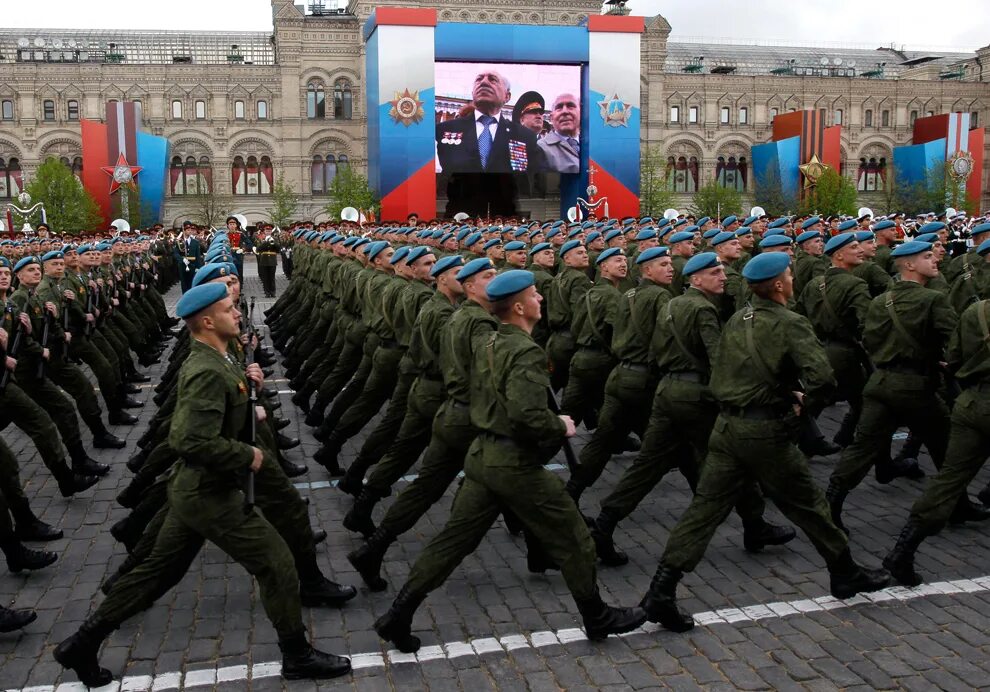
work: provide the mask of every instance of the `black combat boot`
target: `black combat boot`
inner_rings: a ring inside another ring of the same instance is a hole
[[[862,592],[872,592],[881,590],[889,585],[891,578],[890,573],[885,569],[869,569],[861,567],[854,562],[848,548],[828,567],[830,574],[830,589],[831,595],[838,599],[846,599]]]
[[[758,520],[744,520],[744,547],[747,552],[759,553],[767,546],[785,544],[795,538],[796,534],[795,530],[789,526],[782,526],[771,524],[760,517]]]
[[[132,409],[141,408],[145,405],[143,401],[138,400],[131,397],[129,393],[138,393],[140,390],[136,392],[129,392],[124,389],[127,385],[122,385],[118,390],[118,396],[119,408],[128,409]]]
[[[307,466],[294,463],[286,458],[279,449],[277,452],[277,462],[285,474],[290,478],[295,478],[306,474],[309,470]]]
[[[280,432],[276,432],[275,435],[277,445],[280,450],[286,451],[299,446],[300,442],[299,438],[289,437]]]
[[[602,509],[599,515],[591,524],[590,533],[595,545],[597,557],[604,565],[613,567],[626,565],[629,561],[628,555],[622,551],[615,549],[613,534],[619,519],[606,509]]]
[[[667,566],[661,563],[658,567],[647,592],[641,601],[640,606],[645,610],[648,620],[659,624],[670,631],[679,632],[686,632],[694,627],[693,617],[680,609],[676,601],[676,587],[683,575],[681,571],[675,568]]]
[[[6,633],[15,631],[24,627],[37,619],[37,615],[34,610],[26,609],[9,609],[0,605],[0,633]]]
[[[914,559],[916,551],[926,536],[920,529],[915,522],[909,520],[901,532],[893,549],[883,560],[883,565],[897,582],[905,586],[913,587],[920,585],[923,581],[923,577],[914,570]]]
[[[372,515],[372,511],[380,498],[378,494],[369,488],[365,487],[360,492],[354,504],[343,519],[343,526],[350,531],[362,534],[365,538],[369,538],[376,530]]]
[[[304,413],[308,415],[310,412],[310,395],[304,390],[299,390],[291,397],[290,401]]]
[[[378,527],[372,535],[358,548],[347,555],[347,559],[358,572],[370,590],[376,592],[386,590],[387,582],[380,575],[383,560],[388,548],[395,540],[395,536],[383,527]]]
[[[80,440],[75,443],[67,446],[72,464],[73,472],[79,475],[87,475],[91,476],[102,477],[108,474],[111,466],[99,463],[95,460],[89,457]]]
[[[142,500],[146,491],[153,485],[155,478],[149,474],[136,474],[131,481],[117,496],[117,501],[123,508],[132,509],[138,506]]]
[[[967,522],[978,522],[990,519],[990,510],[982,505],[978,505],[972,502],[965,492],[959,498],[949,519],[950,524],[958,525]]]
[[[326,606],[339,607],[356,596],[356,590],[353,586],[338,584],[326,578],[317,565],[315,553],[310,552],[296,558],[296,566],[300,581],[300,597],[302,605],[309,607],[319,607]]]
[[[381,638],[394,644],[399,651],[405,653],[413,653],[419,650],[421,643],[419,638],[411,634],[411,624],[416,610],[425,598],[425,594],[414,594],[406,585],[398,594],[387,612],[374,623],[374,628]]]
[[[142,389],[134,384],[124,381],[120,386],[118,390],[121,396],[126,396],[134,394],[138,394],[142,392]]]
[[[291,420],[287,418],[281,418],[273,416],[272,421],[272,426],[275,431],[280,431],[287,427],[291,424]]]
[[[141,448],[126,462],[126,467],[133,473],[138,473],[150,454],[151,449]]]
[[[304,633],[300,633],[280,640],[278,644],[283,656],[281,673],[283,678],[288,680],[305,679],[327,679],[347,675],[351,670],[351,664],[348,658],[323,652],[312,647]]]
[[[126,376],[125,380],[129,383],[136,384],[143,384],[151,382],[151,377],[146,375],[140,374],[135,370]]]
[[[641,607],[623,608],[608,606],[603,602],[596,584],[594,592],[590,597],[582,599],[575,599],[578,609],[582,616],[586,635],[589,640],[603,640],[612,634],[622,634],[639,628],[647,619],[647,614]]]
[[[364,489],[364,477],[366,472],[370,465],[364,462],[359,455],[348,468],[343,478],[338,482],[337,489],[358,498]]]
[[[23,511],[15,511],[11,509],[15,524],[15,536],[18,540],[34,542],[46,542],[61,539],[64,534],[61,530],[42,521],[33,514],[26,506]]]
[[[925,478],[925,473],[919,466],[917,459],[911,458],[897,457],[893,459],[887,459],[876,464],[874,468],[874,472],[876,481],[881,484],[888,484],[894,480],[901,477],[907,478],[913,480],[919,480]]]
[[[108,416],[108,422],[112,425],[116,426],[125,425],[135,425],[138,421],[137,417],[129,413],[123,408],[116,408],[109,411]]]
[[[49,566],[58,560],[58,556],[55,552],[34,550],[26,547],[16,537],[0,542],[0,550],[4,554],[10,572],[18,573],[24,570],[34,571]]]
[[[332,436],[320,448],[314,455],[313,459],[327,470],[330,475],[335,477],[344,476],[345,470],[340,467],[337,458],[341,450],[342,444]]]
[[[572,499],[577,507],[580,508],[580,499],[586,487],[572,475],[567,482],[565,486],[565,489],[567,493]]]
[[[93,446],[98,449],[121,449],[126,446],[126,442],[112,434],[100,422],[99,427],[93,426]],[[130,414],[124,414],[129,416],[133,418]]]
[[[849,531],[844,525],[842,521],[841,515],[844,502],[848,493],[840,489],[834,481],[831,480],[825,494],[826,499],[829,505],[831,517],[834,524],[848,536],[851,535]]]
[[[308,411],[304,421],[306,425],[312,428],[318,428],[323,422],[326,408],[328,403],[322,401],[318,395]]]
[[[69,469],[63,461],[61,467],[56,466],[53,470],[53,474],[56,479],[60,493],[63,497],[68,498],[95,485],[100,479],[96,476],[76,473]]]
[[[98,657],[99,648],[112,631],[112,627],[88,619],[83,623],[78,631],[59,644],[53,652],[53,656],[62,666],[73,670],[81,682],[88,687],[102,687],[112,682],[113,676],[109,671],[99,666]]]

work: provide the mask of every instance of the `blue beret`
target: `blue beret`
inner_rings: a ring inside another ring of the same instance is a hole
[[[228,263],[217,263],[215,264],[207,264],[197,270],[192,280],[192,286],[197,286],[222,277],[229,276],[234,273],[230,271]]]
[[[737,222],[738,220],[737,216],[733,215],[729,215],[723,219],[722,224],[723,227],[726,227],[732,224]]]
[[[511,252],[525,249],[527,245],[523,242],[514,240],[505,244],[503,249],[507,252]]]
[[[764,238],[765,238],[777,235],[785,235],[786,233],[785,229],[777,227],[779,228],[768,229],[764,234]]]
[[[806,230],[812,226],[816,224],[821,222],[820,216],[813,216],[805,220],[801,225],[801,229]]]
[[[742,225],[747,227],[759,219],[759,217],[757,216],[748,216],[742,223]]]
[[[622,231],[618,229],[612,229],[605,233],[604,237],[606,242],[608,242],[613,239],[622,235]]]
[[[874,232],[867,230],[855,232],[857,242],[875,241],[875,236]]]
[[[984,241],[978,246],[977,251],[978,255],[985,256],[990,250],[990,239]]]
[[[529,252],[529,256],[532,256],[544,250],[549,249],[553,250],[553,246],[549,243],[543,242],[535,245]]]
[[[786,225],[790,222],[790,219],[786,217],[782,217],[773,221],[768,225],[768,229],[773,229],[780,228]]]
[[[587,235],[585,240],[586,244],[589,244],[602,236],[601,232],[597,231],[593,231]]]
[[[1,255],[0,256],[0,268],[4,268],[11,269],[11,263],[9,259]]]
[[[688,223],[687,219],[680,219],[674,222],[673,223],[673,228],[677,228],[681,226],[687,225]]]
[[[656,230],[652,228],[641,229],[636,235],[635,238],[636,241],[642,241],[657,238],[658,234]]]
[[[621,220],[622,227],[623,226],[628,226],[636,223],[636,219],[633,217],[627,217]]]
[[[437,261],[430,272],[431,276],[436,277],[448,270],[454,268],[462,267],[464,263],[463,257],[459,255],[450,255]]]
[[[757,283],[771,279],[783,273],[792,262],[789,254],[781,252],[761,253],[750,260],[743,269],[742,273],[744,278],[751,283]]]
[[[700,227],[711,221],[711,218],[708,216],[703,216],[703,217],[697,220],[696,225]]]
[[[854,219],[850,219],[840,223],[838,227],[838,232],[843,232],[852,230],[858,227],[858,222]]]
[[[670,220],[666,218],[662,218],[657,224],[658,228],[662,228],[669,225],[670,224]]]
[[[930,243],[915,241],[908,241],[898,246],[892,251],[890,257],[895,258],[906,257],[916,255],[930,250],[932,246]]]
[[[785,246],[789,246],[793,244],[792,239],[781,233],[767,235],[760,241],[759,246],[761,248],[767,248]]]
[[[977,225],[970,231],[970,235],[973,236],[983,233],[990,232],[990,223],[983,223]]]
[[[353,246],[354,249],[364,246],[370,246],[372,241],[368,238],[364,237],[359,237],[355,242]]]
[[[721,233],[721,229],[717,227],[704,231],[703,236],[704,239],[710,240],[720,233]]]
[[[605,261],[613,257],[618,256],[624,256],[620,248],[610,248],[602,252],[596,259],[594,264],[599,265]]]
[[[920,242],[929,243],[933,244],[939,241],[939,237],[937,233],[931,232],[927,233],[922,233],[915,236],[914,240]]]
[[[693,234],[700,231],[700,226],[696,225],[688,225],[679,232],[689,232]]]
[[[404,260],[409,253],[411,248],[408,246],[403,246],[396,249],[392,257],[390,258],[389,262],[392,266]]]
[[[578,247],[582,247],[580,241],[574,240],[570,240],[563,244],[560,249],[559,254],[561,258],[568,252]]]
[[[651,224],[654,222],[653,218],[649,216],[645,216],[640,219],[639,222],[640,225]]]
[[[463,228],[457,232],[456,237],[457,241],[459,242],[465,239],[471,232],[471,229]]]
[[[799,244],[822,237],[821,233],[817,231],[805,231],[797,236],[796,241]]]
[[[552,238],[557,235],[560,234],[560,230],[557,228],[553,228],[545,233],[545,237],[548,239]]]
[[[711,244],[713,247],[730,240],[736,238],[735,232],[722,231],[717,234],[711,239]]]
[[[686,262],[682,270],[683,276],[689,276],[699,271],[715,267],[721,265],[715,252],[704,252],[693,256]]]
[[[531,271],[515,269],[503,272],[492,279],[486,287],[487,298],[491,301],[498,301],[509,297],[526,289],[535,284],[535,277]]]
[[[594,227],[596,222],[591,220],[586,220],[581,224],[581,228],[585,229],[592,228]]]
[[[522,237],[528,234],[529,232],[527,228],[522,226],[518,228],[513,232],[513,237],[517,239]]]
[[[740,237],[746,235],[752,235],[752,228],[744,226],[735,231],[735,236]]]
[[[97,244],[94,249],[99,252],[103,252],[107,251],[111,249],[111,244],[104,241]]]
[[[184,319],[191,317],[226,297],[228,293],[227,286],[222,283],[212,284],[208,283],[194,286],[184,293],[179,300],[176,307],[177,316]]]
[[[15,273],[20,271],[26,267],[33,264],[37,264],[40,266],[41,263],[38,257],[34,256],[28,256],[23,258],[17,262],[14,268]]]
[[[665,241],[670,245],[672,245],[681,242],[693,240],[694,236],[694,233],[686,230],[672,233]]]
[[[551,228],[556,229],[565,224],[564,220],[558,219],[551,224]]]
[[[427,237],[431,237],[433,239],[439,239],[443,237],[445,233],[445,231],[443,230],[439,230],[439,229],[434,231]]]
[[[658,258],[668,256],[669,252],[668,248],[664,246],[659,246],[657,247],[649,248],[640,253],[636,258],[635,263],[640,265]]]
[[[449,233],[443,233],[440,237],[439,239],[441,244],[444,243],[451,238],[454,237],[453,234]]]
[[[501,240],[497,239],[490,239],[483,245],[483,249],[486,250],[496,246],[501,245]]]
[[[367,254],[370,260],[374,260],[379,253],[380,253],[391,245],[387,241],[381,240],[370,244],[366,254]]]
[[[827,255],[831,255],[836,251],[849,244],[856,241],[856,234],[853,232],[844,232],[846,233],[841,233],[829,239],[825,245],[824,252]]]
[[[925,224],[918,229],[918,234],[936,233],[946,228],[946,224],[942,222],[930,222]]]
[[[875,231],[880,231],[885,230],[896,227],[896,223],[892,220],[884,220],[874,224],[873,229]]]
[[[76,246],[70,243],[71,244],[65,244],[61,247],[61,251],[64,255],[70,252],[77,252]]]
[[[42,257],[42,261],[45,262],[52,260],[60,259],[64,259],[64,253],[59,250],[54,250],[47,253]]]
[[[456,276],[456,279],[461,282],[483,271],[490,269],[494,269],[492,262],[486,257],[473,259],[462,267]]]
[[[345,247],[349,247],[353,245],[360,239],[356,236],[351,236],[344,239],[343,243]]]
[[[482,233],[476,232],[468,236],[465,241],[465,246],[469,247],[475,244],[483,238]]]
[[[337,235],[331,240],[331,244],[334,245],[341,243],[347,240],[347,237],[341,235]]]
[[[406,264],[410,266],[423,257],[433,252],[431,248],[424,246],[420,246],[409,250],[406,256]]]

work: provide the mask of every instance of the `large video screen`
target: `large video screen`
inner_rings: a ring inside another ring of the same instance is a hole
[[[572,65],[454,62],[439,62],[435,67],[436,123],[436,165],[439,193],[447,198],[447,213],[465,212],[469,214],[514,214],[520,194],[529,197],[544,197],[556,184],[556,174],[575,174],[580,173],[581,67]]]

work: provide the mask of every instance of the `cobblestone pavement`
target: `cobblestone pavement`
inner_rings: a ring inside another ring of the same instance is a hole
[[[274,633],[261,608],[252,579],[214,547],[206,547],[184,580],[146,613],[127,622],[103,647],[101,661],[130,690],[211,687],[226,690],[261,689],[459,690],[708,689],[990,689],[990,541],[985,526],[954,527],[924,544],[917,565],[929,582],[918,589],[896,588],[841,603],[829,597],[825,567],[806,538],[753,557],[742,550],[741,524],[734,514],[717,532],[705,560],[681,582],[680,597],[700,626],[680,636],[651,628],[595,644],[584,639],[576,609],[558,572],[536,577],[526,572],[523,545],[497,522],[479,548],[420,609],[413,625],[425,644],[417,656],[387,651],[370,626],[386,609],[424,543],[442,527],[449,510],[452,492],[389,551],[384,571],[391,588],[382,594],[364,590],[342,610],[311,609],[304,612],[317,646],[354,656],[354,676],[326,683],[283,683],[278,676],[279,654]],[[75,629],[101,598],[98,585],[126,555],[108,528],[126,513],[114,500],[130,479],[124,464],[143,430],[140,425],[113,431],[129,440],[128,449],[97,454],[114,470],[93,489],[68,502],[58,495],[55,483],[24,436],[9,428],[3,435],[21,459],[23,476],[36,513],[65,530],[66,538],[50,546],[61,554],[54,567],[27,575],[0,572],[0,604],[36,608],[39,618],[22,632],[0,636],[0,689],[82,689],[51,657],[52,648]],[[629,566],[599,570],[606,601],[634,605],[646,590],[669,531],[690,500],[687,484],[672,474],[616,533],[617,544],[631,555]],[[874,567],[890,547],[922,485],[903,480],[881,487],[870,477],[847,500],[846,524],[852,529],[854,554]],[[335,489],[319,466],[312,462],[299,487],[309,497],[312,520],[330,533],[317,552],[326,572],[344,583],[362,584],[344,556],[359,543],[340,523],[352,500]],[[284,411],[300,421],[284,431],[304,440],[289,456],[301,462],[318,448],[289,401],[288,386],[277,367],[275,383],[283,392]],[[583,509],[593,511],[631,457],[616,457],[598,484],[584,495]],[[813,460],[814,477],[824,485],[836,458]],[[246,294],[262,296],[254,265],[248,260]],[[821,419],[826,432],[835,430],[842,411],[833,408]],[[345,463],[354,458],[360,439],[345,447]],[[972,486],[974,493],[990,479],[985,469]],[[255,321],[272,301],[258,297]],[[167,296],[170,307],[179,295],[175,288]],[[150,402],[141,415],[146,421],[152,411]],[[784,522],[775,509],[768,518]]]

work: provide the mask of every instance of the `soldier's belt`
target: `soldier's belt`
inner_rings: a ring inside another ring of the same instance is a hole
[[[528,449],[511,437],[499,434],[488,432],[482,432],[481,436],[493,441],[499,444],[519,449]]]
[[[274,251],[263,251],[259,254],[264,255],[277,255],[278,253]]]
[[[892,362],[884,364],[877,364],[877,369],[895,373],[925,377],[931,377],[934,373],[932,368],[926,365],[919,364],[901,363]]]
[[[689,382],[703,384],[707,384],[708,378],[700,373],[687,371],[689,372],[671,372],[666,374],[666,377],[671,380]]]
[[[579,345],[578,348],[579,351],[585,351],[593,353],[604,354],[609,353],[603,348],[598,346],[592,345]]]
[[[457,410],[461,410],[468,409],[469,405],[465,402],[461,402],[453,399],[448,399],[448,406],[453,409]]]
[[[622,361],[618,366],[634,372],[649,373],[651,370],[649,364],[640,363],[629,361]]]
[[[393,349],[397,349],[402,348],[400,343],[394,339],[380,339],[379,344],[379,348]]]
[[[197,257],[193,256],[187,256],[183,259],[191,261],[195,261]]]
[[[750,406],[742,407],[727,405],[723,405],[719,407],[723,414],[732,417],[753,420],[777,420],[787,416],[789,412],[785,407],[763,406]]]

